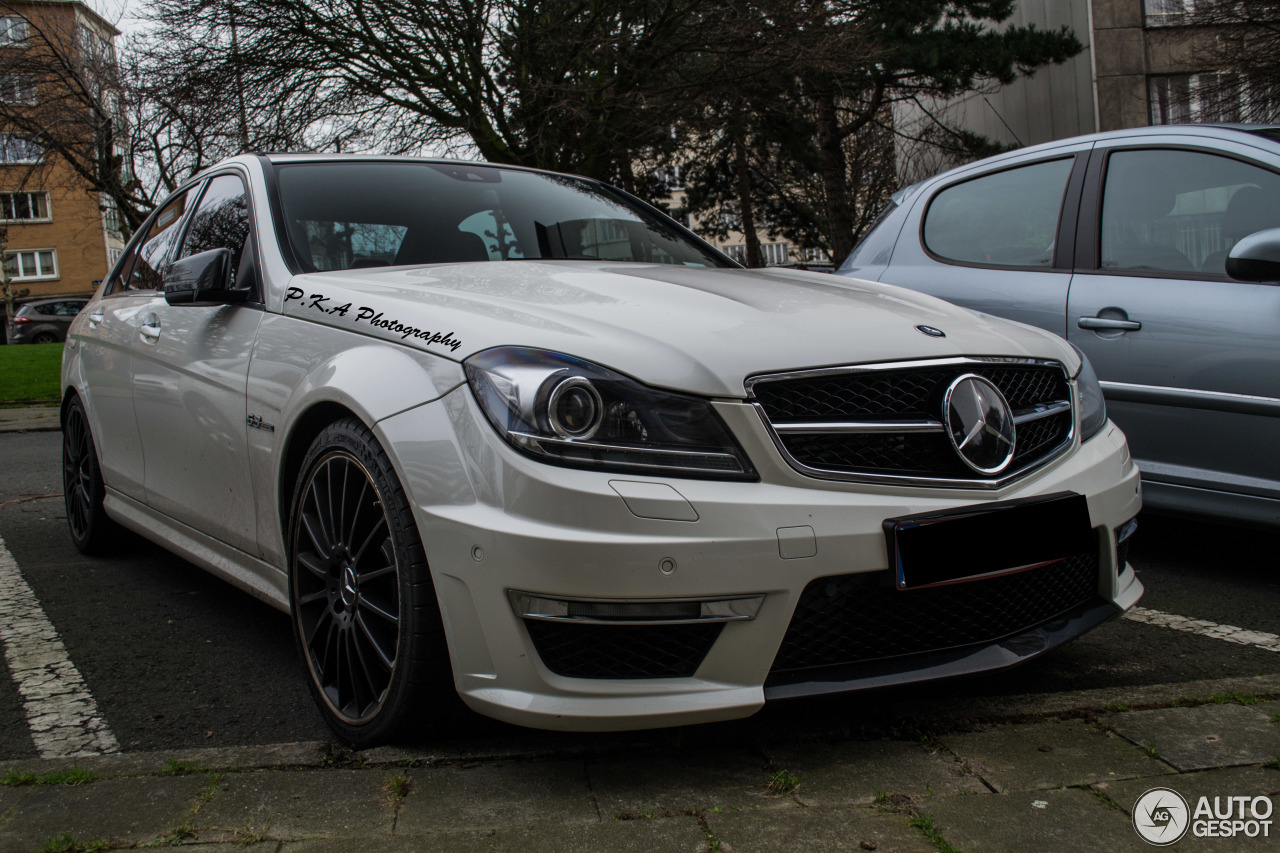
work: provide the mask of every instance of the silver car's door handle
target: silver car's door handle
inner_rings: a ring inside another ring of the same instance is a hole
[[[103,321],[104,317],[103,311],[99,309],[88,315],[88,321],[91,327],[95,327]]]
[[[1082,329],[1095,330],[1139,331],[1143,325],[1138,321],[1096,317],[1081,317],[1078,321],[1078,327]]]
[[[153,343],[158,340],[161,333],[161,325],[158,318],[153,316],[148,318],[144,322],[139,328],[139,332],[142,338],[148,342]]]

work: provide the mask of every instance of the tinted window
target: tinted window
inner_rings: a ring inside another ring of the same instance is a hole
[[[544,258],[656,263],[696,266],[727,266],[725,259],[688,238],[666,219],[591,182],[580,179],[465,164],[394,163],[286,163],[278,168],[282,213],[296,255],[305,269],[326,270],[383,265],[502,261]]]
[[[944,189],[930,203],[924,223],[924,243],[934,254],[950,260],[984,265],[1029,267],[1052,266],[1059,215],[1066,186],[1074,161],[1068,158],[1011,169],[970,180]]]
[[[186,210],[187,192],[183,192],[166,204],[152,221],[145,235],[136,245],[136,250],[122,265],[120,278],[111,290],[145,291],[162,289],[162,274],[180,223]]]
[[[193,215],[180,257],[185,257],[218,248],[229,248],[233,256],[231,270],[238,270],[250,226],[248,206],[244,184],[237,175],[220,175],[210,181]]]
[[[1134,150],[1113,153],[1108,161],[1102,211],[1100,260],[1102,268],[1225,275],[1225,258],[1237,240],[1258,230],[1280,226],[1280,175],[1235,159],[1199,152],[1171,150]]]

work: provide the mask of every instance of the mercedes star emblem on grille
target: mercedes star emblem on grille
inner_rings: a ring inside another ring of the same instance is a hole
[[[1001,391],[987,379],[972,373],[958,376],[948,388],[943,402],[943,416],[951,443],[964,463],[976,472],[986,475],[998,474],[1007,468],[1014,456],[1015,429],[1012,411]]]

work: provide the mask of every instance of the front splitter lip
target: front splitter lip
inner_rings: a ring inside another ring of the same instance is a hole
[[[801,670],[771,675],[763,690],[766,701],[878,689],[1002,670],[1030,661],[1082,635],[1123,611],[1105,600],[1095,599],[1042,624],[993,643],[855,664]]]

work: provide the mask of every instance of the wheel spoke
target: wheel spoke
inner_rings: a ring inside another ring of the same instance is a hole
[[[322,588],[317,591],[303,596],[299,600],[299,605],[306,606],[322,600],[327,599],[329,593],[327,588]]]
[[[360,547],[355,553],[352,559],[353,563],[358,564],[365,551],[373,541],[379,530],[386,527],[386,519],[385,515],[380,513],[378,520],[371,529],[365,540]]]
[[[385,621],[394,625],[399,623],[398,616],[390,611],[384,606],[376,603],[367,597],[362,595],[358,605],[358,609],[366,609],[379,617]]]
[[[387,654],[373,634],[364,620],[361,614],[357,612],[356,619],[356,623],[386,670],[390,672],[394,669],[395,663],[394,658]]]
[[[362,632],[352,631],[351,636],[352,645],[359,663],[359,668],[365,684],[368,688],[371,702],[376,702],[381,694],[381,690],[374,681],[369,664],[366,660],[361,646],[367,644],[367,639],[362,642],[366,635]]]
[[[362,584],[375,580],[388,574],[395,574],[397,567],[393,564],[376,569],[357,572],[357,579]]]
[[[328,568],[316,561],[315,556],[308,553],[299,553],[297,556],[297,561],[312,574],[321,580],[327,582],[330,574]]]
[[[348,543],[355,542],[356,527],[358,523],[364,503],[364,498],[368,490],[369,482],[367,478],[362,478],[360,494],[355,503],[350,526],[346,539]]]
[[[301,519],[303,527],[315,550],[320,557],[327,559],[332,556],[333,550],[331,545],[325,537],[322,524],[310,514],[303,512]]]
[[[314,644],[316,635],[321,627],[327,622],[332,620],[332,612],[329,608],[325,607],[312,625],[309,631],[305,631],[304,642],[304,647],[313,651],[313,655],[318,659],[318,655],[314,655]]]

